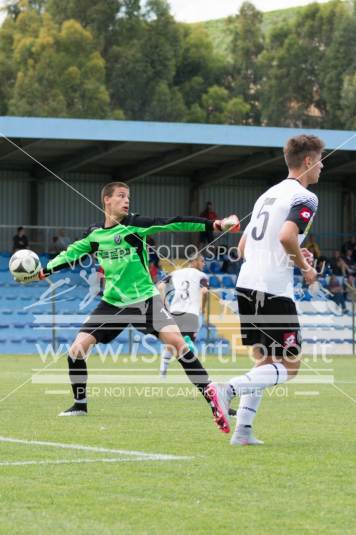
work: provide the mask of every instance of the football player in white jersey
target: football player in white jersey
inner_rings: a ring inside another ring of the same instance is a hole
[[[315,282],[317,274],[311,263],[310,254],[301,245],[310,227],[318,206],[317,196],[308,190],[308,186],[317,183],[323,166],[322,161],[323,141],[317,137],[309,135],[301,135],[288,140],[284,150],[285,159],[289,172],[288,177],[269,189],[259,197],[254,206],[251,219],[239,243],[239,250],[245,261],[241,269],[237,282],[237,295],[241,325],[241,334],[244,345],[252,346],[256,364],[248,373],[231,379],[227,385],[217,385],[224,399],[224,413],[228,414],[230,403],[234,396],[240,397],[236,429],[231,440],[231,445],[263,444],[253,435],[252,424],[260,403],[264,389],[288,381],[297,375],[300,365],[301,339],[293,288],[293,271],[295,265],[300,269],[307,284]]]
[[[200,254],[196,255],[189,260],[189,267],[178,269],[169,274],[158,286],[160,292],[168,310],[173,316],[186,342],[194,349],[194,343],[199,327],[199,317],[201,310],[204,315],[208,294],[209,279],[203,271],[205,263],[204,257]],[[160,374],[162,378],[166,377],[169,364],[173,354],[167,346],[162,355],[160,369]]]

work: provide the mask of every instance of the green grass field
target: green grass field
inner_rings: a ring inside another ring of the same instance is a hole
[[[229,439],[215,428],[205,402],[194,396],[188,385],[155,384],[155,395],[149,389],[144,396],[143,385],[131,385],[131,396],[121,396],[118,389],[123,385],[96,385],[102,392],[94,392],[90,404],[90,416],[86,418],[58,418],[56,413],[69,406],[71,400],[68,385],[41,385],[30,382],[32,370],[43,366],[38,357],[2,356],[1,361],[0,401],[1,421],[0,441],[1,507],[0,534],[6,534],[136,534],[229,534],[233,533],[280,534],[354,534],[356,522],[356,454],[355,403],[348,396],[355,398],[355,359],[338,357],[329,364],[313,363],[314,368],[331,368],[338,386],[314,384],[289,384],[287,391],[266,391],[255,426],[257,436],[266,441],[263,447],[232,448]],[[191,457],[187,459],[149,460],[138,454],[69,449],[28,443],[28,441],[41,441]],[[129,365],[122,362],[105,366],[123,372],[124,368],[143,367],[141,362]],[[93,356],[89,363],[89,371],[104,366]],[[208,357],[207,368],[216,370],[219,366],[215,358]],[[234,367],[246,368],[249,362],[242,357]],[[44,393],[51,390],[68,390],[68,395]],[[27,441],[23,443],[6,442],[3,437]],[[66,362],[63,358],[55,367],[66,369]],[[10,392],[26,381],[30,381],[9,396]],[[147,366],[156,375],[156,363]],[[228,376],[229,363],[222,367]],[[172,374],[179,372],[174,364]],[[35,464],[5,464],[28,462]],[[102,462],[114,458],[116,462]]]

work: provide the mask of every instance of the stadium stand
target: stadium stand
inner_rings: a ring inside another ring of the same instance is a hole
[[[99,300],[98,296],[88,302],[88,284],[80,274],[80,268],[56,274],[51,277],[52,282],[57,283],[66,278],[66,283],[58,286],[55,291],[55,304],[47,281],[19,287],[12,279],[7,267],[9,255],[5,253],[0,255],[0,340],[5,354],[29,354],[38,353],[38,345],[43,349],[53,343],[58,349],[61,344],[70,344],[76,331]],[[321,289],[314,297],[302,287],[302,277],[296,274],[294,279],[297,304],[301,319],[305,353],[312,354],[316,351],[325,351],[329,354],[352,354],[352,326],[351,303],[347,302],[347,313],[341,314],[340,308],[322,291],[327,287],[327,277],[319,280]],[[205,270],[209,277],[211,290],[225,309],[234,314],[238,313],[234,292],[236,276],[221,273],[221,263],[215,260],[207,263]],[[208,341],[209,345],[208,351],[212,353],[221,351],[225,354],[231,353],[230,341],[224,336],[224,330],[218,325],[203,323],[197,339],[197,344],[199,351]],[[136,352],[144,354],[150,353],[153,349],[159,351],[160,343],[152,338],[145,341],[141,333],[136,330],[130,333],[126,329],[113,344],[113,351],[128,353],[132,344],[136,344]],[[42,256],[42,262],[46,263],[48,257]]]

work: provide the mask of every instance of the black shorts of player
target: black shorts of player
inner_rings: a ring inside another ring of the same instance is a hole
[[[298,355],[301,351],[301,337],[300,326],[296,306],[293,300],[289,298],[277,296],[259,291],[241,288],[237,288],[236,292],[238,303],[241,326],[242,345],[259,345],[263,354],[267,356],[285,357]]]
[[[102,343],[106,344],[112,341],[127,327],[131,325],[144,334],[152,334],[157,337],[159,333],[164,327],[171,326],[176,327],[176,323],[173,317],[166,309],[159,295],[140,302],[124,307],[116,307],[102,300],[86,320],[79,332],[89,333],[95,338],[97,343]]]
[[[195,314],[189,313],[171,312],[171,313],[175,320],[178,326],[180,331],[183,336],[190,336],[191,340],[195,341],[199,327],[199,317]]]

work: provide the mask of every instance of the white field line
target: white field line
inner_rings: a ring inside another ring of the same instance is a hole
[[[69,389],[67,390],[45,390],[45,394],[48,395],[68,395],[70,393]]]
[[[117,368],[105,368],[107,367],[99,368],[90,368],[90,372],[103,372],[104,374],[107,372],[123,372],[135,372],[137,375],[137,372],[151,372],[157,374],[157,369],[154,363],[154,367],[150,368],[142,368],[138,367],[132,368]],[[221,373],[230,372],[242,374],[251,371],[251,367],[247,368],[213,368],[209,367],[209,371],[212,371]],[[333,372],[336,370],[333,368],[313,368],[314,371],[327,372]],[[51,369],[51,373],[54,372],[64,373],[63,368],[55,368]],[[299,369],[299,375],[310,370],[304,369]],[[43,370],[43,368],[33,368],[32,371],[37,372]]]
[[[193,457],[163,454],[147,453],[141,451],[129,450],[114,449],[73,444],[59,443],[54,442],[20,439],[0,436],[0,442],[7,443],[11,443],[35,446],[51,447],[63,449],[68,449],[93,452],[104,454],[109,453],[135,457],[142,459],[153,460],[160,460],[164,461],[173,460],[189,460]]]
[[[318,391],[297,391],[296,390],[295,395],[308,396],[319,396],[320,394],[320,392]]]
[[[0,461],[0,466],[15,466],[38,465],[53,465],[72,464],[95,463],[108,463],[131,462],[154,461],[163,461],[168,459],[161,459],[146,457],[139,457],[131,458],[120,457],[116,458],[108,458],[88,459],[66,460],[59,460],[37,461]]]
[[[159,376],[130,374],[98,374],[90,376],[90,384],[143,384],[150,385],[154,384],[163,386],[162,380]],[[66,385],[68,382],[68,375],[50,374],[43,374],[32,377],[32,385]],[[293,379],[293,384],[334,384],[334,375],[320,375],[310,374],[299,376]],[[185,384],[188,382],[185,376],[171,374],[167,379],[164,384]],[[227,376],[222,374],[214,376],[214,380],[218,382],[226,382]]]

